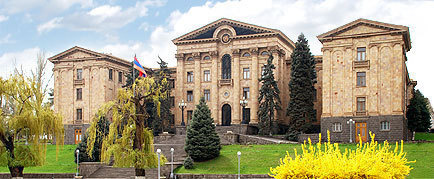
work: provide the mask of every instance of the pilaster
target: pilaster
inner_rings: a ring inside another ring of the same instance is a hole
[[[176,90],[175,101],[175,106],[176,108],[181,101],[181,100],[186,97],[186,95],[184,91],[184,76],[186,76],[186,74],[184,71],[184,54],[180,53],[179,53],[175,55],[175,57],[177,60],[177,74],[176,85],[175,92]],[[175,112],[175,125],[180,125],[181,121],[181,117],[182,113],[180,109],[176,109]],[[186,99],[183,100],[186,101]]]
[[[258,123],[258,114],[257,116],[258,109],[259,103],[258,105],[259,87],[259,81],[258,81],[260,73],[258,68],[258,48],[252,48],[251,50],[250,48],[252,59],[252,70],[251,89],[251,98],[249,101],[249,102],[251,105],[251,123]]]
[[[233,98],[234,104],[233,102],[234,114],[232,119],[233,121],[233,123],[240,124],[241,124],[240,111],[241,106],[239,105],[238,104],[240,100],[240,67],[239,69],[240,63],[240,51],[239,49],[235,49],[232,54],[233,56],[234,62],[233,68],[234,76],[233,74],[234,85],[233,94]]]
[[[193,53],[194,63],[194,93],[193,91],[194,97],[194,103],[195,105],[199,103],[199,100],[201,96],[201,71],[200,62],[201,58],[200,53]]]
[[[212,84],[211,87],[211,115],[214,120],[214,124],[215,122],[217,124],[219,120],[219,109],[218,102],[219,104],[219,99],[218,94],[219,96],[218,79],[218,53],[217,51],[213,51],[211,52],[210,53],[212,62],[211,73]]]

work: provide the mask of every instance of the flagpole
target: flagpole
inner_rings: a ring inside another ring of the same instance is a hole
[[[132,64],[134,66],[132,66],[133,80],[132,86],[133,90],[133,97],[135,97],[135,90],[134,86],[135,80],[135,75],[134,68],[135,70],[134,65],[134,60]],[[134,59],[135,61],[136,58],[136,53]]]

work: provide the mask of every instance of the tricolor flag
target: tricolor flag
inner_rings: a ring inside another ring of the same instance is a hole
[[[139,78],[140,76],[147,77],[147,75],[145,69],[141,66],[136,57],[135,55],[134,59],[133,66],[135,69],[139,71]]]

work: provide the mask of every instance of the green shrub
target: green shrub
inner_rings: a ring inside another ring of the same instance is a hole
[[[194,168],[194,164],[193,160],[190,156],[186,158],[184,162],[184,164],[183,164],[185,169],[193,169]]]

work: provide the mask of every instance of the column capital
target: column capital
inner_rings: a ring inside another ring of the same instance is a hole
[[[259,54],[259,50],[256,46],[256,48],[250,48],[250,51],[252,55],[258,55]]]
[[[332,49],[331,47],[324,47],[322,48],[321,49],[322,52],[330,51],[331,53]]]
[[[235,57],[239,57],[240,55],[240,49],[234,49],[232,53],[233,56]]]
[[[196,53],[192,53],[194,59],[199,59],[199,61],[201,57],[200,52],[194,52]]]
[[[218,51],[210,51],[209,53],[211,57],[215,57],[218,56]]]
[[[183,60],[184,58],[184,54],[182,53],[177,53],[176,55],[175,53],[175,58],[178,60]]]

